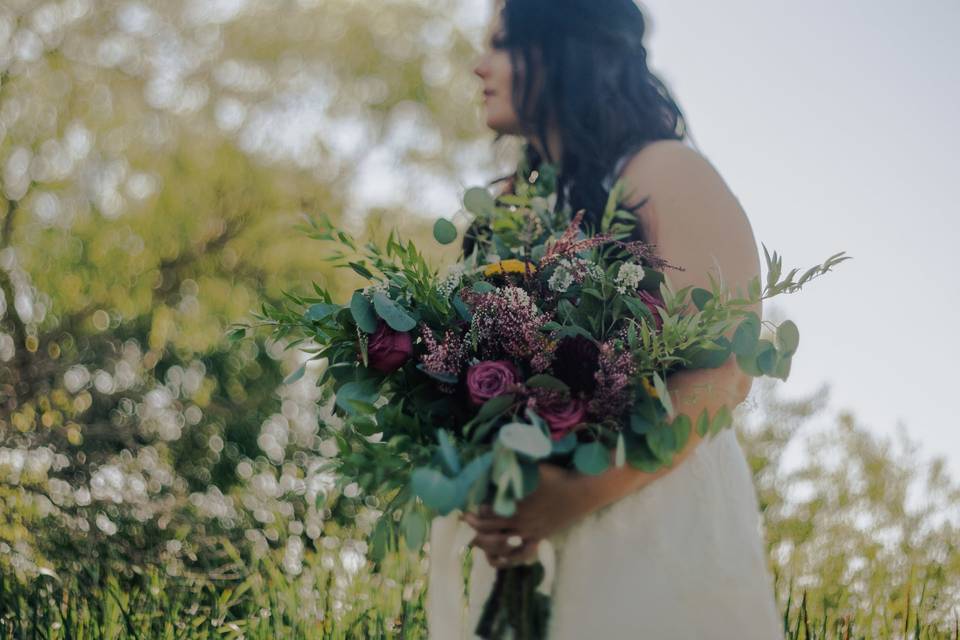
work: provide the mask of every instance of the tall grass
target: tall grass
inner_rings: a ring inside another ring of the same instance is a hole
[[[300,576],[289,576],[275,559],[269,556],[246,568],[243,578],[169,577],[161,567],[151,567],[123,577],[82,568],[57,578],[46,574],[27,580],[0,570],[0,638],[64,640],[137,639],[141,640],[220,639],[274,640],[278,638],[331,639],[386,638],[421,639],[427,637],[420,560],[409,555],[390,558],[377,575],[361,571],[351,575],[332,567],[319,556],[309,559]]]
[[[307,640],[406,639],[426,639],[424,563],[411,553],[390,557],[376,574],[362,570],[349,575],[320,556],[308,557],[299,577],[284,573],[278,558],[266,557],[245,568],[242,576],[213,579],[208,577],[168,576],[162,568],[152,567],[125,576],[103,573],[87,567],[56,577],[46,574],[28,580],[0,569],[0,638],[63,640],[181,640],[302,638]],[[805,592],[788,597],[783,617],[786,640],[960,640],[960,618],[946,629],[926,624],[923,614],[928,594],[908,594],[908,615],[891,621],[883,628],[870,630],[855,628],[856,612],[844,612],[811,619]]]

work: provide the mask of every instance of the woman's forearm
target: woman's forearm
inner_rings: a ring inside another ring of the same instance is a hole
[[[740,370],[732,356],[723,366],[713,369],[682,370],[670,375],[666,381],[676,413],[689,416],[693,424],[705,408],[711,416],[725,404],[731,410],[746,398],[753,380]],[[576,476],[577,490],[581,510],[586,514],[606,506],[643,487],[669,473],[690,455],[702,439],[693,428],[687,444],[675,457],[672,464],[653,473],[644,472],[627,465],[612,468],[597,476]]]

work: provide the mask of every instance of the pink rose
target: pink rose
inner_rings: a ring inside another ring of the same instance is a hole
[[[561,439],[575,427],[584,420],[586,412],[586,405],[581,399],[557,397],[543,401],[537,402],[537,412],[549,425],[552,439],[557,440]]]
[[[655,325],[657,330],[662,329],[662,318],[658,312],[658,308],[664,308],[664,303],[660,297],[644,290],[639,292],[638,296],[645,304],[650,311],[654,319]]]
[[[494,397],[508,393],[517,382],[518,374],[515,366],[509,361],[501,360],[499,361],[483,361],[469,368],[466,375],[466,383],[471,401],[479,405]]]
[[[380,321],[376,330],[369,338],[367,346],[369,366],[384,373],[390,373],[400,368],[410,357],[413,351],[412,339],[408,332],[398,332],[392,329],[384,322]]]

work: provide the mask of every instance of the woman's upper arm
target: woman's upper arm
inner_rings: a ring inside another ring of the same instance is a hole
[[[710,289],[709,274],[723,282],[734,293],[739,286],[746,293],[748,282],[760,274],[760,265],[756,242],[748,219],[739,202],[710,162],[695,150],[678,141],[652,142],[633,157],[625,167],[623,173],[628,203],[638,202],[647,196],[649,200],[637,213],[650,241],[656,245],[656,253],[669,263],[684,270],[667,269],[666,274],[670,286],[675,290],[688,286]],[[754,310],[759,314],[761,310],[758,305]]]
[[[673,291],[689,286],[710,289],[710,275],[722,282],[734,293],[739,289],[746,293],[749,282],[760,275],[760,262],[756,242],[748,219],[738,200],[709,161],[696,151],[677,141],[663,141],[650,144],[633,157],[623,171],[628,203],[640,202],[646,196],[649,201],[637,212],[650,242],[656,245],[656,253],[670,264],[684,270],[666,269],[665,276]],[[728,388],[724,404],[731,400],[735,405],[745,399],[752,385],[752,378],[741,371],[732,357],[718,370],[700,372],[700,377],[706,376]],[[762,317],[762,306],[758,303],[750,309]]]

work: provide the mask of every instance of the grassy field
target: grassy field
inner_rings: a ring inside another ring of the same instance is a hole
[[[291,577],[270,557],[248,568],[244,577],[226,575],[221,579],[166,576],[162,569],[150,568],[123,578],[78,568],[67,576],[42,575],[28,583],[8,573],[0,573],[0,638],[63,640],[97,640],[126,638],[168,640],[221,638],[259,640],[282,638],[327,639],[389,638],[426,639],[424,560],[408,553],[388,559],[379,575],[362,570],[351,574],[331,565],[330,556],[308,556],[299,576]],[[810,617],[805,594],[801,593],[784,604],[785,637],[791,640],[848,639],[960,640],[960,621],[949,628],[935,628],[924,623],[924,594],[914,594],[910,614],[871,630],[855,628],[853,614]]]

